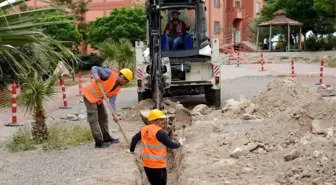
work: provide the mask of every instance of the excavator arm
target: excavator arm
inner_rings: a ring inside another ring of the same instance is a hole
[[[151,66],[150,70],[151,74],[151,87],[152,97],[154,100],[155,104],[155,108],[159,109],[163,109],[162,105],[163,91],[162,67],[161,58],[162,58],[161,53],[161,46],[160,41],[161,43],[160,35],[161,23],[160,6],[158,1],[156,0],[149,0],[147,3],[147,15],[149,31],[149,43],[148,43],[150,54],[150,58]]]

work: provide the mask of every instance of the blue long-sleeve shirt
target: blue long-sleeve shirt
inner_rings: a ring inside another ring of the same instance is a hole
[[[112,70],[108,68],[99,67],[97,66],[93,66],[91,69],[92,75],[95,77],[100,77],[101,80],[104,81],[108,79],[112,73]],[[116,111],[116,103],[115,103],[117,95],[115,95],[111,97],[110,96],[109,101],[115,113]],[[117,83],[116,85],[118,85]]]
[[[158,140],[159,141],[167,147],[173,149],[179,148],[182,145],[178,142],[176,142],[170,139],[167,132],[166,131],[162,129],[163,130],[158,131],[156,135],[156,137]],[[134,152],[136,145],[141,139],[141,131],[140,131],[135,135],[133,137],[130,146],[130,151],[133,152]]]

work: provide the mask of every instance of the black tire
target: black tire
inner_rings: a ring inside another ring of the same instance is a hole
[[[221,93],[220,89],[215,89],[217,90],[213,90],[214,96],[214,104],[212,104],[216,107],[215,108],[219,109],[217,108],[221,108]]]
[[[214,107],[217,108],[221,108],[221,93],[220,89],[211,89],[211,87],[204,87],[205,89],[205,97],[206,101],[212,105],[216,106]]]
[[[138,102],[139,102],[143,100],[144,100],[144,93],[142,92],[138,92]]]

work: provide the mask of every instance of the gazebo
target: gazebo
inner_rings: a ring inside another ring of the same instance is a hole
[[[269,43],[268,41],[269,46],[268,47],[270,52],[272,49],[272,41],[271,43],[272,35],[272,27],[283,26],[287,26],[288,30],[287,39],[287,44],[286,51],[290,51],[291,50],[290,45],[290,41],[291,31],[290,33],[291,26],[299,26],[300,31],[299,32],[299,50],[303,49],[302,48],[302,43],[301,39],[302,31],[302,23],[291,19],[286,16],[287,13],[286,12],[282,10],[279,10],[273,14],[273,19],[269,21],[265,22],[262,23],[258,25],[257,34],[257,38],[256,42],[258,47],[259,45],[259,37],[260,27],[269,27]]]

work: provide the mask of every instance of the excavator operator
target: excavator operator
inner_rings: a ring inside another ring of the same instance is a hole
[[[168,35],[168,43],[167,44],[168,50],[177,50],[179,46],[180,45],[184,43],[184,35],[186,31],[187,30],[189,29],[185,22],[184,21],[179,19],[179,14],[181,14],[177,11],[173,11],[172,14],[172,19],[166,26],[163,33]],[[168,30],[168,34],[167,33]],[[172,44],[172,48],[171,46]]]

